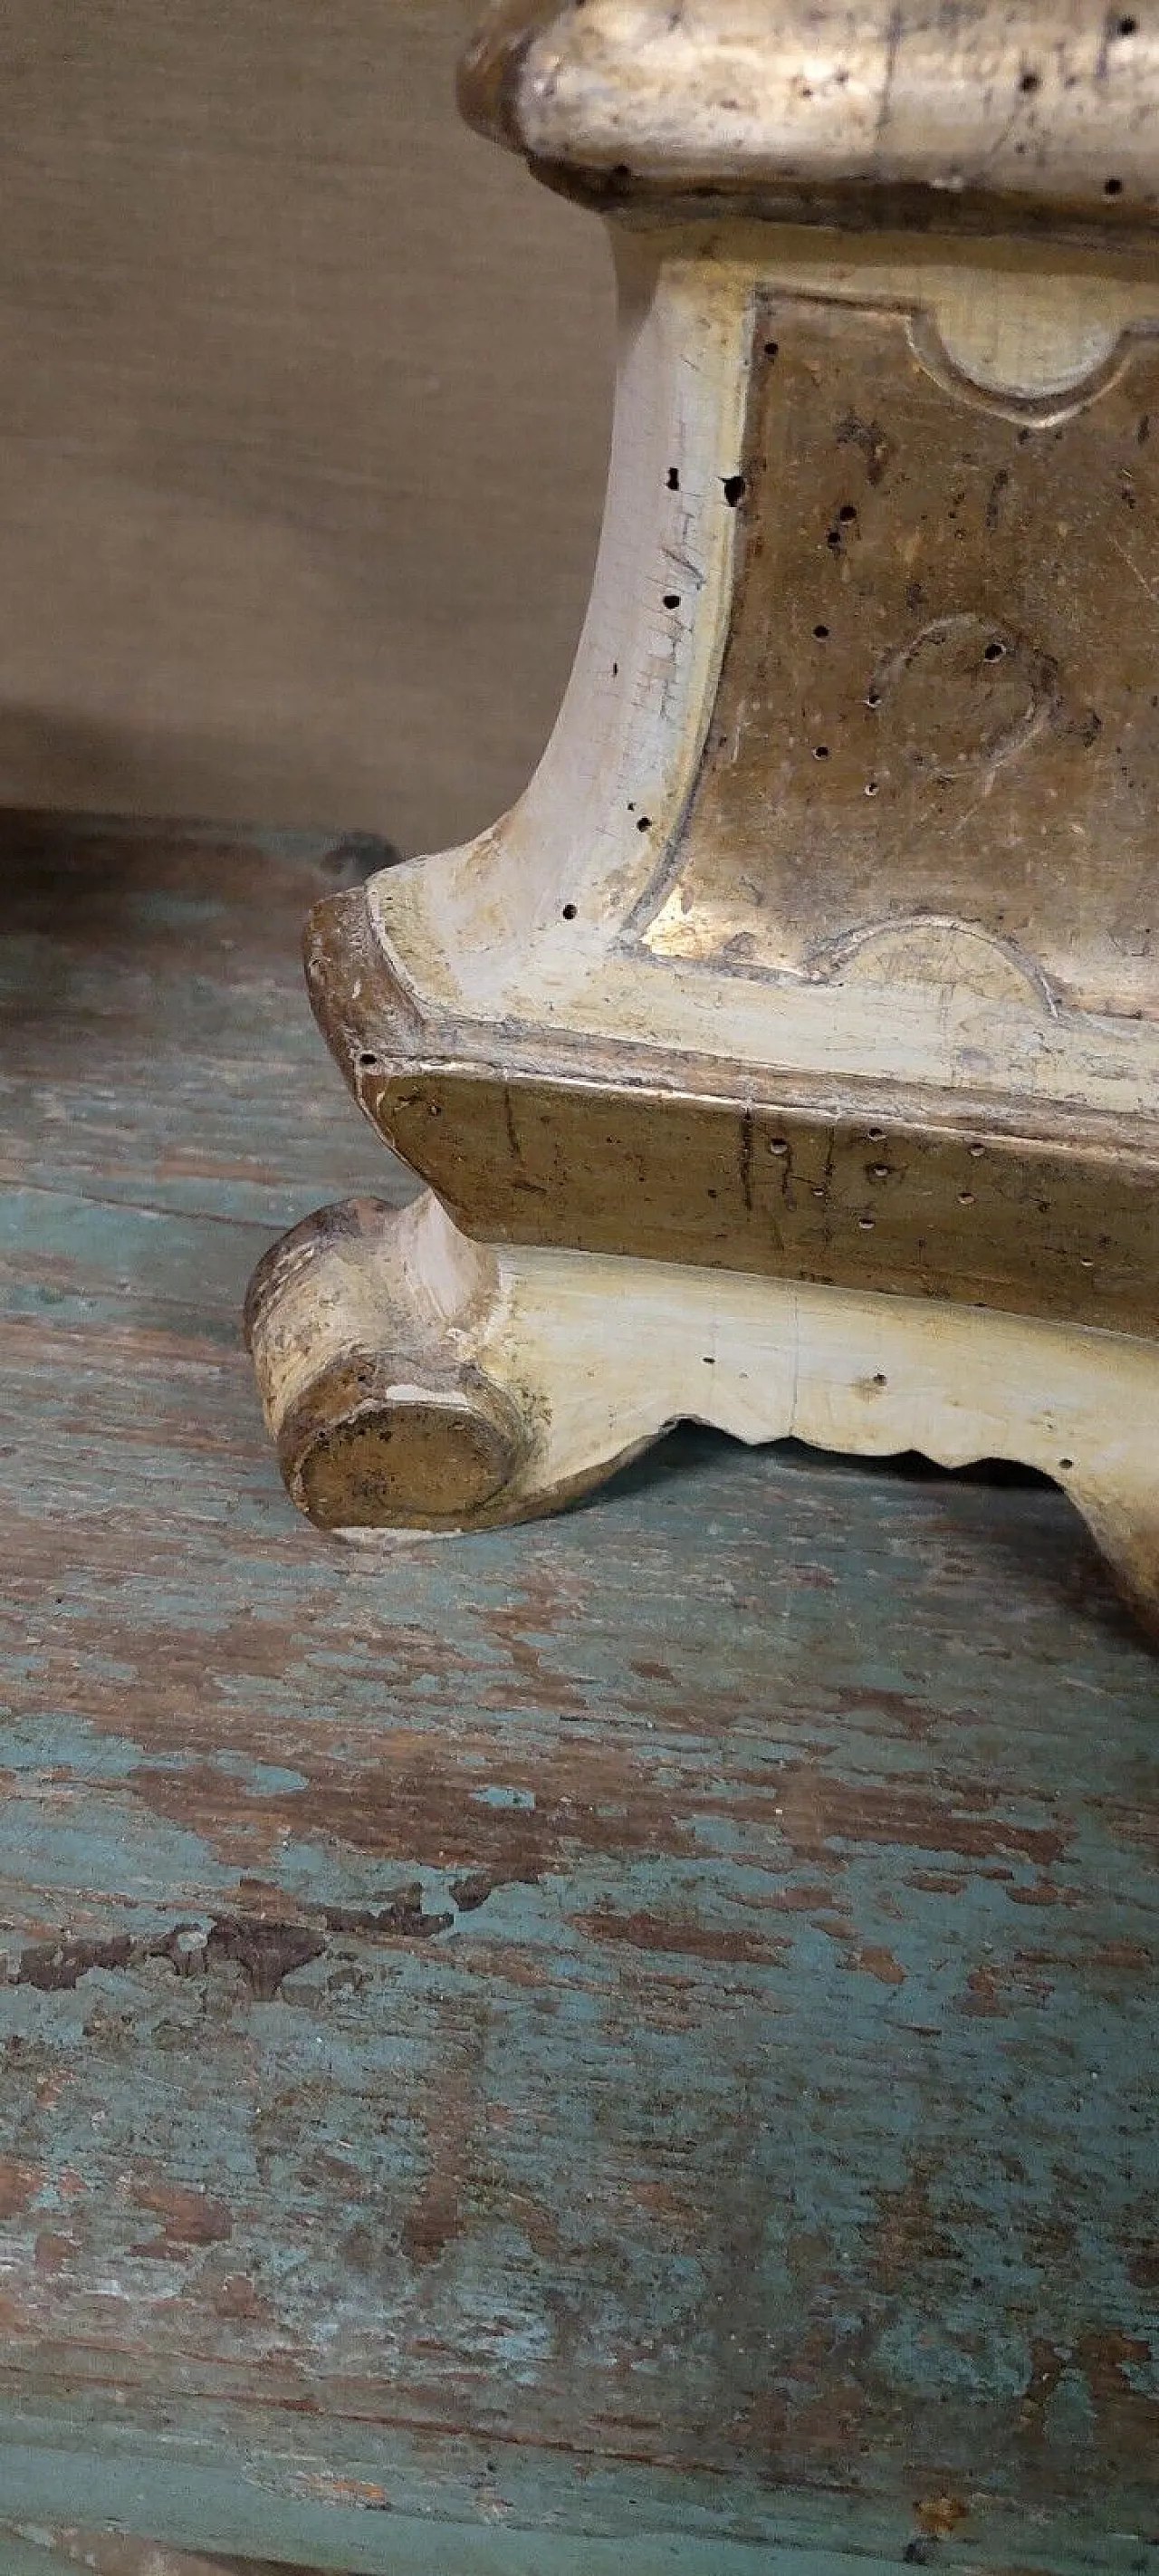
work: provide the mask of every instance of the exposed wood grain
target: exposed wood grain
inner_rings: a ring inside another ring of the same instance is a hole
[[[461,2562],[508,2576],[835,2574],[850,2562],[1131,2576],[1155,2527],[1155,1668],[1118,1613],[1075,1516],[1047,1489],[749,1453],[692,1431],[594,1507],[537,1527],[374,1554],[327,1544],[290,1513],[262,1432],[237,1323],[245,1277],[272,1231],[333,1194],[380,1189],[390,1166],[323,1065],[298,995],[297,923],[320,880],[320,855],[38,827],[6,827],[0,863],[5,1501],[2,1654],[0,2233],[0,2519],[60,2535],[104,2524],[181,2545],[406,2576]]]

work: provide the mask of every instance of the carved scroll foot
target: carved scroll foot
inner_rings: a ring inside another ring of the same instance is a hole
[[[246,1334],[287,1488],[300,1508],[324,1529],[465,1528],[493,1516],[526,1454],[530,1431],[516,1401],[476,1364],[474,1353],[499,1287],[496,1264],[451,1227],[432,1198],[400,1213],[376,1201],[350,1202],[319,1212],[276,1245],[254,1276],[247,1301]]]
[[[472,1244],[430,1193],[400,1214],[371,1201],[327,1210],[286,1238],[263,1263],[250,1290],[248,1329],[268,1420],[293,1499],[327,1530],[480,1528],[541,1513],[591,1487],[681,1419],[699,1419],[753,1444],[793,1436],[820,1448],[881,1457],[913,1449],[950,1468],[1001,1456],[1049,1474],[1076,1502],[1135,1610],[1159,1634],[1159,1346],[1112,1333],[960,1306],[585,1253]]]

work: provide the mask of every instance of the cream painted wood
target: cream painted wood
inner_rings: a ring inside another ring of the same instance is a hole
[[[317,1015],[366,1114],[436,1193],[400,1221],[351,1207],[316,1218],[270,1256],[251,1291],[251,1341],[290,1491],[326,1527],[477,1527],[559,1504],[688,1415],[757,1442],[789,1436],[871,1457],[914,1448],[950,1466],[997,1455],[1042,1468],[1075,1499],[1143,1614],[1159,1624],[1159,978],[1154,818],[1159,806],[1159,212],[1154,184],[1159,28],[1085,0],[981,0],[946,17],[911,0],[735,0],[497,0],[461,75],[467,114],[609,222],[621,321],[607,510],[589,612],[555,732],[523,798],[476,840],[393,871],[315,914],[306,954]]]
[[[536,776],[511,814],[462,850],[414,862],[374,881],[370,908],[386,954],[423,1015],[463,1014],[487,1027],[509,1019],[693,1050],[711,1019],[716,1050],[761,1067],[810,1065],[836,1077],[872,1070],[953,1089],[1008,1085],[1022,1096],[1130,1115],[1159,1112],[1159,1022],[1052,1007],[1040,992],[981,989],[971,956],[958,976],[903,980],[884,1019],[877,990],[849,977],[751,982],[696,959],[689,975],[662,913],[647,942],[666,967],[660,977],[623,952],[622,933],[659,873],[664,846],[675,838],[701,759],[733,606],[738,528],[736,513],[713,503],[739,464],[749,380],[753,304],[758,288],[812,301],[914,311],[928,327],[912,335],[920,363],[944,366],[991,408],[1040,403],[1044,430],[1100,397],[1108,363],[1124,363],[1135,336],[1159,335],[1159,283],[1153,255],[1135,246],[1030,256],[1022,247],[846,239],[822,256],[812,235],[787,227],[727,223],[639,229],[620,220],[612,228],[620,285],[620,364],[608,503],[591,604],[561,716]],[[1159,608],[1125,563],[1121,575],[1132,613],[1153,622],[1159,660]],[[678,577],[688,611],[675,626],[660,602]],[[1132,960],[1124,957],[1124,1010],[1131,1009]]]
[[[792,1437],[822,1449],[880,1458],[914,1450],[950,1469],[997,1457],[1032,1465],[1061,1485],[1086,1518],[1136,1609],[1159,1624],[1159,1506],[1155,1491],[1155,1425],[1159,1400],[1159,1348],[1120,1336],[973,1310],[581,1253],[482,1248],[459,1234],[431,1193],[357,1237],[332,1237],[290,1274],[264,1308],[256,1354],[268,1426],[275,1441],[315,1386],[356,1348],[373,1357],[405,1352],[368,1401],[368,1418],[401,1417],[418,1400],[456,1410],[505,1398],[516,1423],[511,1477],[469,1510],[431,1511],[433,1487],[399,1485],[392,1498],[397,1525],[487,1526],[549,1511],[589,1488],[685,1418],[711,1425],[751,1445]],[[442,1362],[448,1378],[432,1392],[431,1370],[414,1357],[423,1348]]]

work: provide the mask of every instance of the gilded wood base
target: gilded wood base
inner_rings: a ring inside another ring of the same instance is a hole
[[[1081,1510],[1126,1596],[1159,1636],[1159,1504],[1153,1471],[1159,1348],[1117,1334],[955,1306],[586,1253],[472,1244],[429,1193],[400,1214],[375,1201],[349,1202],[309,1220],[267,1256],[252,1284],[246,1323],[268,1422],[291,1496],[326,1530],[481,1529],[549,1511],[589,1489],[683,1418],[695,1418],[753,1444],[788,1437],[873,1458],[915,1449],[948,1468],[1000,1456],[1048,1473]]]
[[[306,929],[307,984],[322,1029],[364,1113],[473,1239],[604,1253],[974,1305],[1150,1336],[1158,1305],[1155,1209],[1159,1195],[1159,1126],[1096,1101],[1041,1099],[1017,1088],[904,1082],[878,1062],[821,1079],[815,1065],[741,1064],[711,1047],[733,1029],[724,1008],[705,1008],[694,1045],[649,1046],[506,1018],[501,1029],[415,1009],[400,969],[375,935],[374,887],[353,889],[316,905]],[[950,985],[938,997],[944,1042],[961,995]],[[899,1018],[897,994],[875,1017],[892,1034]]]
[[[467,64],[468,108],[557,182],[606,204],[619,284],[620,350],[607,512],[587,623],[556,729],[524,797],[467,847],[408,862],[314,912],[306,961],[315,1013],[366,1115],[438,1200],[397,1228],[331,1215],[276,1258],[258,1288],[255,1349],[291,1489],[326,1525],[474,1526],[539,1510],[592,1482],[679,1416],[871,1454],[915,1447],[951,1464],[996,1454],[1042,1467],[1076,1499],[1133,1597],[1155,1621],[1159,1510],[1150,1485],[1159,1385],[1159,932],[1155,911],[1159,725],[1159,260],[1133,141],[1159,58],[1139,19],[1074,0],[1068,42],[1049,45],[1043,7],[981,0],[958,34],[924,38],[913,10],[738,6],[510,0]]]

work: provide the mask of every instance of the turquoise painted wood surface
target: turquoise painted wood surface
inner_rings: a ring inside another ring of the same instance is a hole
[[[312,1031],[297,974],[298,921],[346,859],[322,839],[261,845],[9,819],[0,842],[0,1412],[5,1561],[0,1604],[0,2568],[19,2576],[80,2558],[113,2576],[170,2566],[143,2545],[364,2571],[823,2576],[855,2564],[1139,2575],[1159,2564],[1155,2047],[1157,1666],[1115,1605],[1075,1518],[1048,1489],[742,1450],[693,1430],[569,1517],[481,1539],[348,1552],[294,1519],[265,1444],[237,1326],[246,1274],[272,1234],[329,1196],[408,1187],[354,1117]]]

